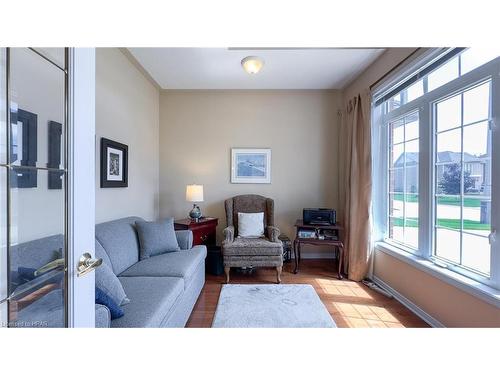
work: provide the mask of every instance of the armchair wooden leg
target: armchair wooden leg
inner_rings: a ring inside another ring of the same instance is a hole
[[[282,266],[278,266],[280,267],[276,267],[277,273],[277,283],[280,284],[281,282],[281,276],[282,270]]]
[[[229,284],[230,280],[230,267],[224,267],[224,271],[226,276],[226,284]]]

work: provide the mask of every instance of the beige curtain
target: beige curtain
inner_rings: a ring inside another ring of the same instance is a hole
[[[339,202],[343,207],[344,241],[346,251],[344,255],[344,269],[350,280],[361,281],[368,273],[371,254],[370,229],[371,194],[372,182],[370,114],[370,93],[366,92],[357,96],[348,102],[344,111],[341,111],[341,124],[339,144]]]

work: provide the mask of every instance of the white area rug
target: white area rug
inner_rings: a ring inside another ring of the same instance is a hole
[[[337,326],[314,289],[310,284],[230,284],[223,286],[219,299],[212,327],[217,328],[333,328]]]

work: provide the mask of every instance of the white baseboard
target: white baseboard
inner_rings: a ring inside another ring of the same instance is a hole
[[[378,285],[393,295],[396,300],[397,300],[406,307],[418,316],[432,327],[437,328],[445,328],[445,325],[427,313],[422,309],[390,286],[378,277],[373,276],[372,280]]]

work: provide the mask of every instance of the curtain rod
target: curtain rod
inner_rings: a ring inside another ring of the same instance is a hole
[[[373,90],[371,89],[383,80],[393,72],[397,69],[408,60],[415,54],[422,49],[419,47],[418,47],[409,55],[401,61],[395,66],[383,75],[368,87],[370,88],[368,89]]]

